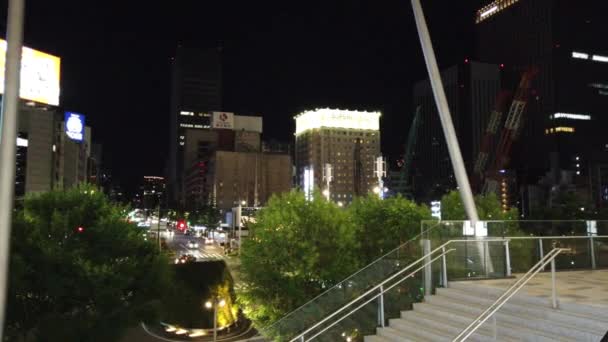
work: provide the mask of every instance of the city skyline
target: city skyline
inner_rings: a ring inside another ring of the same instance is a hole
[[[386,4],[369,4],[362,1],[328,4],[317,2],[276,6],[272,4],[203,4],[186,3],[168,8],[132,3],[119,7],[109,4],[91,6],[69,1],[52,4],[29,0],[26,13],[25,45],[62,57],[61,108],[85,114],[95,132],[94,142],[104,145],[103,163],[122,184],[130,184],[144,174],[164,174],[170,115],[170,62],[179,44],[192,44],[205,48],[222,47],[224,75],[224,111],[262,115],[266,123],[265,138],[293,143],[293,117],[303,109],[318,107],[339,107],[383,112],[382,129],[387,132],[381,149],[388,155],[400,154],[411,116],[411,87],[415,81],[425,77],[425,71],[408,2],[393,2]],[[473,29],[476,5],[429,3],[425,5],[434,38],[441,41],[445,47],[438,51],[441,63],[450,63],[472,52],[472,34],[469,44],[456,43],[455,38]],[[59,22],[53,18],[67,14],[72,20]],[[446,29],[441,22],[452,21],[456,29]]]

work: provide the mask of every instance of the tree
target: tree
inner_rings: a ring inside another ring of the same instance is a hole
[[[359,255],[361,259],[360,263],[365,265],[397,247],[406,241],[420,234],[421,229],[420,221],[432,219],[430,211],[426,206],[421,206],[400,196],[393,197],[383,200],[373,194],[366,197],[356,198],[348,209],[349,213],[354,220],[356,228],[356,237],[359,242]]]
[[[159,296],[170,283],[169,261],[157,252],[154,243],[145,241],[139,229],[125,220],[123,208],[112,204],[97,188],[82,186],[66,191],[55,191],[26,197],[22,207],[15,212],[12,233],[7,318],[7,335],[10,340],[65,341],[101,341],[116,340],[127,328],[140,321],[150,321],[156,318],[160,305]]]
[[[519,217],[519,211],[515,208],[511,208],[504,213],[500,202],[495,193],[491,193],[487,195],[476,195],[474,199],[478,213],[479,219],[484,220],[517,220]],[[455,190],[450,192],[442,197],[441,202],[441,212],[443,220],[466,220],[467,216],[459,192]]]
[[[245,314],[259,326],[264,326],[296,308],[358,269],[359,265],[356,258],[357,244],[355,237],[355,229],[347,211],[328,201],[318,192],[314,194],[312,201],[307,201],[302,192],[292,191],[271,198],[265,208],[258,213],[255,223],[250,224],[251,238],[243,242],[241,257],[241,266],[242,276],[247,285],[238,298],[244,307]]]
[[[218,209],[211,207],[205,207],[192,213],[187,217],[191,224],[196,225],[202,225],[208,227],[209,229],[213,229],[217,227],[221,219],[221,215]]]

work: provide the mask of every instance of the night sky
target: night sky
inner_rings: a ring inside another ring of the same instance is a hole
[[[208,47],[223,46],[224,62],[224,110],[242,114],[261,114],[264,119],[264,138],[292,142],[294,127],[293,115],[304,109],[319,107],[382,110],[382,147],[384,155],[395,156],[401,152],[412,116],[411,102],[412,84],[427,76],[409,0],[386,0],[228,1],[184,0],[162,1],[113,0],[107,1],[27,0],[25,38],[27,46],[62,57],[62,109],[84,113],[93,130],[93,141],[103,145],[103,164],[124,184],[136,184],[143,175],[162,175],[169,143],[170,59],[178,43]],[[440,64],[451,65],[473,54],[475,9],[490,1],[474,0],[464,1],[422,0]],[[0,0],[0,24],[5,27],[7,0]]]

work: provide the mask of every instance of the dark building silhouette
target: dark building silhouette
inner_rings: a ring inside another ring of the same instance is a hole
[[[602,181],[592,181],[591,170],[597,170],[596,164],[608,161],[608,136],[604,132],[608,122],[608,117],[605,112],[608,107],[608,47],[605,42],[608,30],[605,24],[605,15],[608,11],[608,3],[603,1],[532,0],[497,0],[478,10],[476,18],[477,46],[477,57],[480,61],[504,65],[506,71],[515,76],[533,65],[540,71],[533,85],[532,94],[527,111],[520,144],[514,151],[510,168],[518,171],[518,181],[522,185],[542,183],[550,188],[560,185],[567,185],[596,200],[601,196],[593,182],[601,185]]]
[[[471,174],[491,112],[501,85],[501,73],[498,65],[475,62],[467,59],[461,63],[448,68],[441,71],[442,80],[467,172]],[[413,102],[414,108],[421,106],[421,118],[422,122],[419,127],[418,137],[410,171],[413,178],[413,190],[414,196],[417,200],[428,204],[431,200],[437,200],[448,191],[457,188],[446,143],[429,79],[416,83],[414,87]]]
[[[170,142],[168,175],[169,199],[171,204],[183,204],[184,198],[184,160],[183,151],[184,145],[183,138],[187,129],[192,128],[211,128],[211,111],[222,111],[222,77],[221,52],[219,48],[205,49],[192,47],[178,46],[176,55],[172,62],[171,107]]]

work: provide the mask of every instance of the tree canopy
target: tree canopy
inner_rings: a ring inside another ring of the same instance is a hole
[[[26,197],[21,207],[15,211],[12,233],[8,301],[6,329],[10,341],[24,338],[39,341],[101,341],[116,340],[127,328],[140,321],[148,321],[156,317],[160,295],[170,282],[169,260],[158,253],[153,243],[145,241],[140,230],[126,221],[124,208],[112,204],[103,194],[93,187],[83,186],[67,191],[55,191]]]
[[[492,193],[487,195],[476,195],[474,198],[480,220],[515,220],[519,219],[519,212],[517,208],[511,208],[504,213],[500,202],[496,194]],[[441,200],[441,212],[443,220],[466,220],[467,216],[459,192],[455,190],[443,196]]]
[[[417,235],[421,232],[420,221],[432,219],[430,211],[426,206],[420,206],[415,203],[400,196],[388,198],[383,200],[373,194],[365,197],[356,198],[348,208],[348,212],[353,220],[356,228],[356,237],[359,242],[358,254],[363,264],[367,264]]]
[[[293,191],[272,198],[264,209],[259,212],[254,223],[250,226],[251,238],[244,242],[241,257],[241,271],[246,285],[239,298],[247,316],[259,326],[264,326],[290,312],[383,254],[395,248],[406,240],[420,233],[420,220],[431,218],[429,210],[401,197],[382,200],[375,196],[356,199],[349,207],[343,208],[327,200],[318,191],[309,202],[302,192]]]

